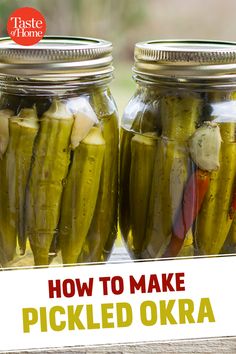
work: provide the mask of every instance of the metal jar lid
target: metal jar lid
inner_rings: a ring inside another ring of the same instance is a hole
[[[179,40],[157,41],[152,41],[136,43],[134,56],[135,62],[133,70],[135,74],[142,74],[165,79],[172,81],[192,82],[201,80],[204,82],[210,81],[236,80],[236,43],[232,42],[209,41],[199,40]]]
[[[67,77],[74,78],[79,77],[110,74],[113,70],[112,63],[112,44],[107,41],[98,39],[78,37],[47,36],[35,45],[31,46],[21,46],[15,43],[8,37],[0,39],[0,74],[22,77],[28,77],[32,78],[36,77],[49,78]]]

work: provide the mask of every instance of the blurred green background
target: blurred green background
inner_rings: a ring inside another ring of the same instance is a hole
[[[132,78],[133,47],[135,42],[150,39],[181,38],[236,40],[236,0],[0,0],[0,36],[6,35],[6,25],[8,17],[15,8],[27,6],[35,7],[43,13],[47,22],[47,34],[69,35],[99,37],[112,41],[114,45],[114,51],[115,79],[112,84],[113,93],[121,113],[124,107],[135,88]]]

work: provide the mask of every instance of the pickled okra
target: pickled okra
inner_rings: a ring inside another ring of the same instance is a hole
[[[0,153],[1,157],[0,162],[0,186],[1,184],[0,193],[0,261],[1,265],[5,265],[8,261],[12,260],[15,254],[16,246],[16,232],[15,225],[14,204],[14,200],[12,205],[9,195],[9,176],[6,170],[7,165],[6,158],[6,152],[9,142],[9,121],[14,112],[8,109],[2,109],[0,112]],[[13,206],[13,212],[11,211]]]
[[[98,216],[94,216],[93,222],[89,231],[89,237],[96,234],[101,236],[98,238],[102,245],[100,249],[103,253],[99,257],[99,248],[95,247],[98,252],[92,253],[92,247],[90,247],[90,251],[92,254],[92,261],[96,257],[102,261],[106,261],[110,257],[117,235],[118,213],[118,176],[119,154],[119,119],[116,104],[109,88],[102,94],[101,90],[94,90],[94,94],[92,96],[92,103],[100,121],[104,138],[106,143],[104,158],[103,171],[96,208],[98,210],[100,205]],[[92,242],[93,245],[97,242]]]
[[[109,91],[104,92],[98,89],[92,92],[91,97],[91,104],[99,120],[103,137],[105,142],[105,146],[103,162],[97,199],[96,205],[90,227],[80,255],[77,262],[92,262],[100,260],[106,260],[110,254],[117,234],[117,209],[118,169],[118,120],[116,112],[116,108],[112,99]]]
[[[131,198],[129,202],[129,213],[124,213],[126,219],[121,215],[121,230],[124,234],[124,224],[130,229],[123,235],[133,257],[152,258],[164,256],[193,256],[195,246],[200,254],[216,254],[233,244],[233,225],[229,233],[232,222],[230,211],[230,205],[235,186],[236,175],[235,154],[235,122],[226,117],[221,107],[213,108],[212,116],[203,116],[203,104],[202,95],[195,93],[184,93],[176,95],[170,95],[165,92],[161,100],[162,135],[157,138],[157,145],[153,165],[148,163],[148,158],[145,154],[146,149],[144,143],[140,151],[142,158],[140,164],[136,149],[132,148],[137,139],[145,141],[147,135],[121,129],[128,136],[127,143],[121,142],[121,148],[125,149],[121,156],[121,176],[127,174],[126,180],[130,178],[129,190]],[[234,99],[234,94],[216,93],[207,96],[209,104],[228,101]],[[128,185],[121,184],[121,196]],[[122,170],[127,157],[129,157],[127,165],[126,170]],[[137,122],[135,117],[133,125],[137,128]],[[139,179],[143,182],[143,188],[141,183],[136,184]],[[229,232],[228,243],[224,243]],[[149,174],[149,184],[145,178]],[[146,205],[147,198],[149,198],[148,209]],[[143,200],[142,195],[146,196]]]
[[[3,253],[7,262],[12,260],[16,249],[16,237],[18,234],[18,242],[21,254],[24,254],[26,246],[26,240],[24,230],[24,210],[26,186],[30,170],[34,142],[38,129],[38,119],[35,107],[31,108],[21,109],[17,116],[11,116],[8,120],[8,125],[6,130],[6,116],[1,118],[1,123],[4,124],[5,141],[1,135],[1,150],[2,155],[1,168],[1,207],[1,229]],[[2,124],[1,134],[3,133],[3,126]]]
[[[221,253],[235,253],[236,251],[236,219],[234,216],[234,218],[231,225],[230,229],[225,242],[221,250]]]
[[[145,235],[147,223],[147,212],[149,204],[154,162],[156,153],[157,137],[153,132],[145,135],[136,134],[131,141],[131,160],[129,188],[130,198],[130,223],[133,242],[133,253],[141,254],[143,243],[145,240]]]
[[[8,109],[4,109],[0,110],[0,158],[3,159],[3,157],[7,149],[7,148],[9,141],[9,123],[10,117],[12,117],[14,113],[12,110]]]
[[[29,175],[33,151],[34,142],[39,128],[37,112],[35,107],[31,108],[22,108],[17,117],[12,117],[9,122],[10,136],[8,148],[6,154],[6,169],[9,170],[8,176],[9,180],[9,196],[10,200],[15,206],[12,205],[12,211],[14,207],[15,221],[15,225],[18,237],[18,242],[21,254],[24,254],[26,246],[26,240],[24,226],[24,215],[25,199],[26,187]]]
[[[235,62],[236,44],[213,41],[178,40],[174,41],[152,40],[135,44],[134,55],[133,77],[136,84],[136,91],[125,109],[121,125],[120,182],[120,199],[119,216],[120,230],[129,253],[134,258],[157,258],[222,254],[236,251],[236,140],[236,121]],[[150,132],[157,134],[157,140],[154,157],[150,151],[148,154],[146,135]],[[145,114],[152,105],[156,107],[154,130],[145,130],[142,128],[150,126],[150,116]],[[144,145],[137,144],[137,139]]]
[[[117,190],[118,176],[117,172],[118,164],[117,166],[118,156],[118,132],[117,119],[114,114],[102,123],[102,132],[105,143],[104,157],[96,206],[91,224],[81,253],[78,262],[88,262],[100,260],[103,260],[103,252],[106,252],[107,248],[106,244],[111,237],[111,249],[116,237],[117,209]],[[113,136],[110,131],[115,131]]]
[[[178,257],[190,257],[194,256],[194,242],[192,229],[190,229],[187,233],[185,237],[185,239],[182,247],[178,254]]]
[[[26,191],[25,224],[25,234],[29,239],[34,258],[35,265],[47,265],[50,246],[57,228],[60,212],[61,199],[64,181],[67,175],[70,159],[70,144],[71,132],[74,120],[73,115],[68,109],[66,103],[58,99],[54,99],[49,109],[43,115],[40,120],[40,127],[34,148],[34,158],[32,162],[30,175]]]
[[[144,247],[141,256],[145,258],[153,258],[162,256],[164,254],[172,236],[172,227],[177,213],[181,204],[184,190],[187,180],[194,170],[193,163],[190,158],[188,148],[188,140],[195,130],[199,119],[202,102],[198,95],[189,95],[184,93],[180,96],[176,95],[167,95],[162,98],[161,103],[162,135],[158,140],[156,157],[155,158],[150,200],[148,211],[148,221],[146,231]]]
[[[118,165],[118,125],[115,105],[111,115],[105,100],[103,109],[107,116],[100,116],[99,121],[86,96],[81,96],[67,100],[54,99],[48,110],[38,119],[35,107],[31,108],[22,108],[16,117],[8,118],[15,113],[8,110],[2,110],[2,119],[0,123],[0,146],[1,161],[3,173],[0,177],[5,188],[1,188],[2,196],[7,201],[1,204],[0,211],[2,218],[2,228],[0,242],[0,261],[3,266],[15,257],[16,252],[17,240],[22,255],[25,251],[27,237],[33,253],[35,265],[48,265],[61,249],[63,263],[71,263],[103,260],[110,251],[105,249],[106,242],[111,249],[116,236]],[[5,172],[9,173],[7,178],[3,178]],[[7,225],[10,219],[12,224]],[[100,110],[98,106],[98,99],[96,108]]]
[[[211,179],[210,186],[197,219],[197,222],[195,228],[195,237],[199,253],[202,254],[218,254],[223,246],[226,239],[232,223],[232,221],[229,216],[230,202],[233,191],[236,174],[236,162],[235,158],[236,154],[235,133],[235,122],[226,122],[222,119],[221,114],[217,115],[217,108],[212,114],[212,118],[219,126],[222,140],[221,145],[219,169],[211,173]],[[223,92],[218,92],[209,95],[209,103],[213,105],[229,101],[235,98],[233,94],[226,94]]]
[[[131,153],[131,141],[134,136],[134,132],[126,130],[127,129],[121,128],[120,139],[120,184],[119,207],[119,225],[123,236],[126,242],[130,231],[130,203],[129,199],[130,191],[129,193],[130,179]]]
[[[120,189],[119,212],[120,216],[119,221],[121,232],[128,245],[129,249],[138,256],[142,242],[144,225],[139,229],[141,222],[140,217],[146,224],[146,210],[144,206],[136,212],[136,198],[138,202],[145,200],[146,204],[149,199],[149,187],[152,182],[153,156],[156,152],[157,138],[161,131],[160,112],[159,106],[160,100],[159,91],[148,88],[138,90],[135,96],[130,100],[124,114],[125,119],[129,120],[134,117],[131,128],[122,127],[120,135]],[[138,177],[134,172],[140,169]],[[142,181],[143,177],[146,178],[146,182]],[[145,165],[141,167],[142,162]],[[133,153],[131,146],[133,145]]]
[[[61,217],[59,227],[59,235],[63,262],[64,264],[77,263],[77,261],[81,251],[93,217],[97,199],[105,148],[105,142],[99,127],[93,127],[85,138],[81,142],[74,152],[72,161],[62,197],[62,202]]]
[[[0,200],[0,267],[42,266],[106,260],[110,254],[117,235],[118,201],[118,161],[119,135],[117,109],[109,89],[109,84],[113,76],[112,53],[112,44],[104,40],[87,38],[51,38],[42,38],[39,45],[35,45],[34,49],[22,46],[16,49],[12,40],[3,38],[0,42]]]
[[[100,117],[101,121],[103,135],[106,143],[104,158],[103,173],[101,177],[100,192],[96,208],[99,208],[99,200],[101,201],[100,208],[101,208],[99,213],[97,227],[95,222],[91,228],[89,234],[96,234],[95,230],[99,228],[100,235],[99,239],[102,245],[103,251],[99,260],[105,261],[108,259],[112,251],[117,235],[118,211],[118,174],[119,152],[119,136],[118,117],[116,105],[113,98],[112,98],[110,90],[108,90],[109,103],[108,104],[107,114]],[[104,106],[107,103],[103,101]],[[92,229],[94,225],[96,229]],[[101,213],[102,209],[104,213]]]

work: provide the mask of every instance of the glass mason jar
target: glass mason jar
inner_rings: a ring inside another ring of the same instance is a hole
[[[137,84],[137,90],[125,109],[122,121],[120,149],[120,229],[130,254],[134,258],[150,258],[226,254],[236,252],[236,77],[236,43],[203,41],[154,41],[135,44],[134,78]]]
[[[0,41],[0,189],[0,262],[2,267],[33,265],[47,265],[53,262],[67,264],[98,261],[105,261],[109,257],[116,235],[117,227],[118,129],[117,109],[109,89],[109,84],[112,78],[112,44],[103,40],[69,37],[47,37],[32,47],[19,47],[6,37]]]

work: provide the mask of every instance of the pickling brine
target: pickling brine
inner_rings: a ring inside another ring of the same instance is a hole
[[[192,256],[199,255],[210,255],[235,252],[235,247],[236,175],[236,79],[232,73],[231,83],[227,83],[227,77],[216,75],[215,70],[219,70],[217,63],[217,55],[211,57],[209,53],[212,45],[218,52],[222,72],[224,68],[222,47],[227,58],[226,52],[231,53],[232,65],[236,65],[236,61],[233,56],[236,52],[236,45],[232,43],[191,42],[155,42],[137,43],[135,51],[135,63],[134,70],[137,90],[125,110],[121,124],[120,161],[120,228],[129,252],[133,258],[148,258]],[[207,75],[211,72],[212,76]]]

